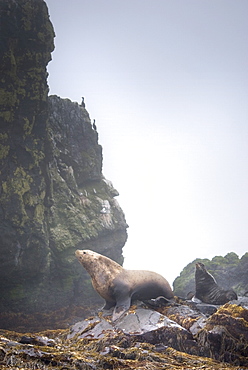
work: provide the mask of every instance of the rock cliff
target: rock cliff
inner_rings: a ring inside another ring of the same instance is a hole
[[[91,287],[88,276],[75,259],[74,252],[77,248],[84,249],[92,249],[104,254],[121,263],[123,247],[127,238],[125,217],[115,198],[118,193],[102,175],[102,149],[98,142],[98,134],[92,127],[88,112],[81,106],[68,100],[53,96],[48,97],[47,74],[46,67],[51,58],[51,53],[54,47],[54,30],[49,18],[47,7],[43,0],[0,0],[0,125],[0,178],[1,182],[0,195],[0,311],[5,312],[42,312],[54,310],[73,304],[83,304],[88,297],[97,298]]]

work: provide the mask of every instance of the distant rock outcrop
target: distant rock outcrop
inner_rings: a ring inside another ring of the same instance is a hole
[[[102,175],[102,149],[98,142],[98,134],[92,127],[89,116],[85,108],[67,99],[61,99],[55,95],[48,98],[47,74],[46,67],[51,58],[51,53],[54,47],[54,31],[50,21],[46,4],[43,0],[0,0],[0,74],[0,178],[1,182],[0,195],[0,312],[30,313],[55,310],[73,304],[82,304],[87,297],[99,299],[93,290],[87,274],[83,272],[73,255],[76,249],[93,249],[123,263],[122,250],[127,237],[125,217],[115,198],[118,193]],[[2,315],[2,325],[6,328],[6,316]]]
[[[219,256],[214,257],[212,260],[206,259],[197,259],[192,262],[186,266],[180,274],[180,276],[176,278],[173,284],[174,291],[175,295],[182,297],[186,297],[189,292],[195,292],[195,264],[198,262],[203,262],[209,272],[213,275],[217,282],[220,287],[224,289],[232,289],[239,295],[243,296],[248,290],[248,253],[245,253],[240,259],[235,253],[231,252],[226,255],[225,257]]]

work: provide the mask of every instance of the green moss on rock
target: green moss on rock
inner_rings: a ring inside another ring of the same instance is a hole
[[[9,145],[4,145],[0,144],[0,160],[2,160],[7,157],[9,153],[10,147]]]
[[[74,255],[75,249],[80,248],[92,249],[111,257],[119,262],[123,261],[122,248],[127,238],[125,217],[120,207],[115,207],[112,191],[102,177],[102,149],[98,142],[98,134],[92,127],[88,112],[76,103],[54,96],[48,98],[47,74],[46,67],[51,57],[54,33],[44,0],[26,0],[10,1],[0,0],[0,21],[5,41],[0,51],[0,152],[1,170],[0,177],[2,188],[0,192],[0,265],[0,280],[5,282],[0,286],[0,310],[26,311],[31,312],[51,310],[67,306],[73,301],[80,304],[92,294],[92,290],[83,291],[91,286],[89,276],[83,272]],[[106,201],[110,208],[107,220],[101,211]]]

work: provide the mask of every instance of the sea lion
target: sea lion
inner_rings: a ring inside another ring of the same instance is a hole
[[[129,309],[132,300],[148,300],[162,296],[168,299],[172,299],[174,296],[171,288],[166,279],[157,273],[143,270],[128,270],[109,258],[90,250],[77,250],[75,254],[77,258],[90,275],[92,279],[92,284],[94,288],[101,297],[105,299],[105,305],[102,309],[109,309],[115,306],[113,314],[113,321],[119,318],[125,311]]]
[[[224,290],[218,286],[215,279],[206,269],[203,263],[198,262],[196,263],[195,278],[195,282],[196,290],[195,297],[205,303],[219,305],[225,304],[229,301],[237,299],[237,294],[232,290]]]

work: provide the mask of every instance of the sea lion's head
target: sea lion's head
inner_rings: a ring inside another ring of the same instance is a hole
[[[200,262],[197,262],[195,265],[197,270],[202,270],[200,271],[206,272],[206,269],[204,264]]]
[[[109,295],[108,291],[109,287],[118,274],[122,272],[123,268],[119,264],[107,257],[91,250],[76,250],[75,254],[78,260],[86,270],[92,278],[92,284],[95,289],[104,299],[108,301],[112,299]]]
[[[93,251],[89,250],[76,250],[75,254],[78,260],[89,273],[91,274],[92,271],[96,269],[96,266],[100,256],[99,254]]]
[[[109,273],[114,274],[118,273],[123,270],[122,266],[119,265],[119,264],[107,257],[91,250],[76,250],[75,254],[78,260],[91,276],[92,277],[96,275],[97,273],[101,273],[102,274],[106,272]]]
[[[196,268],[195,273],[195,277],[196,287],[197,285],[200,289],[201,286],[208,287],[209,287],[209,283],[211,286],[213,283],[216,284],[216,280],[215,279],[207,270],[204,264],[200,262],[197,262],[195,265]]]
[[[198,282],[201,281],[206,278],[206,275],[207,277],[209,273],[208,273],[204,264],[200,262],[197,262],[195,265],[196,269],[195,271],[195,275],[196,279]]]

